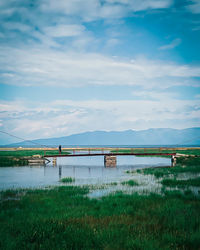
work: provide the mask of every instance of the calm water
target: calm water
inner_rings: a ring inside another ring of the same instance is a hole
[[[58,158],[56,166],[53,166],[52,162],[45,166],[36,166],[14,167],[0,167],[0,189],[19,188],[34,188],[47,186],[52,185],[60,185],[59,180],[64,177],[72,177],[76,179],[74,185],[95,184],[104,184],[114,182],[120,183],[122,181],[127,180],[131,178],[131,176],[125,173],[127,170],[131,170],[159,166],[170,166],[171,162],[170,158],[148,157],[122,156],[117,156],[117,168],[104,168],[104,159],[102,155],[97,157],[87,157],[65,158]],[[137,174],[134,178],[145,182],[146,179],[140,180],[141,176]],[[153,180],[146,180],[147,184]]]

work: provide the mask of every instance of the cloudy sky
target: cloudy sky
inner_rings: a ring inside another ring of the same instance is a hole
[[[130,129],[139,130],[151,128],[177,128],[200,127],[200,0],[8,0],[0,0],[0,130],[7,132],[26,139],[31,139],[63,136],[86,131],[103,130],[123,130]],[[0,144],[9,143],[19,140],[0,134]]]

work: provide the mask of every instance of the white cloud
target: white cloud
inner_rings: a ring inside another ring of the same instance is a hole
[[[171,6],[172,2],[171,0],[143,0],[145,1],[137,0],[133,1],[129,0],[129,5],[130,5],[132,10],[137,11],[139,11],[149,9],[158,9],[167,8]]]
[[[172,0],[142,0],[144,1],[138,0],[107,0],[103,3],[102,1],[98,0],[84,0],[86,1],[78,0],[73,0],[69,1],[61,0],[43,0],[41,7],[42,10],[45,11],[65,13],[66,15],[77,16],[81,17],[86,21],[90,21],[101,18],[120,18],[127,15],[128,13],[133,12],[141,11],[151,9],[157,9],[168,8],[172,4]]]
[[[175,99],[176,99],[176,98],[178,94],[177,92],[168,92],[154,89],[156,90],[152,91],[154,90],[141,90],[133,91],[132,93],[133,97],[138,97],[143,100],[154,100],[161,101],[165,100],[169,101]]]
[[[170,44],[164,45],[158,48],[161,50],[173,49],[174,48],[178,46],[179,44],[180,46],[181,40],[182,39],[176,38],[178,39],[174,39]]]
[[[198,126],[200,114],[200,100],[193,101],[177,100],[170,98],[166,98],[163,100],[138,100],[106,101],[98,100],[82,101],[60,100],[36,104],[36,102],[32,108],[29,103],[20,103],[17,107],[16,102],[8,102],[3,104],[4,115],[0,118],[3,125],[2,129],[6,131],[9,128],[10,133],[23,137],[31,139],[45,137],[52,137],[68,135],[87,131],[102,130],[111,131],[109,130],[142,129],[146,129],[150,127],[165,127],[184,128],[194,126]]]
[[[167,87],[175,85],[181,85],[188,84],[192,85],[191,77],[200,77],[200,66],[180,65],[168,62],[160,61],[155,61],[142,58],[138,58],[131,60],[122,60],[118,58],[105,56],[98,54],[63,52],[41,48],[41,49],[28,48],[26,49],[16,49],[3,47],[5,48],[0,49],[1,65],[1,70],[2,74],[1,78],[1,82],[5,84],[24,85],[50,85],[70,87],[75,86],[100,85],[133,85],[131,86],[139,85],[148,88],[159,86]],[[190,79],[189,84],[187,81]]]
[[[31,31],[31,27],[25,24],[17,22],[7,22],[3,23],[3,25],[6,29],[11,30],[18,30],[22,32],[26,32]]]
[[[70,24],[72,25],[66,24],[64,25],[58,25],[50,27],[46,27],[44,30],[45,34],[52,37],[69,37],[78,36],[82,34],[85,29],[86,28],[82,25]]]
[[[110,48],[115,46],[119,44],[120,42],[120,40],[115,38],[112,38],[108,40],[106,44],[106,47]]]
[[[69,1],[61,0],[43,0],[41,5],[41,9],[44,11],[56,12],[61,13],[65,13],[66,15],[75,16],[79,16],[89,20],[90,19],[95,19],[98,15],[98,11],[101,5],[100,4],[99,0],[88,0],[84,1],[80,0],[73,0]]]

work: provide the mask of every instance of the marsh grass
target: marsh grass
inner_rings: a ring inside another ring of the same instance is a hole
[[[176,175],[180,173],[200,173],[200,157],[179,157],[181,158],[177,158],[177,165],[176,163],[175,167],[168,167],[162,168],[164,167],[156,168],[151,168],[141,169],[137,170],[137,173],[147,174],[151,174],[158,178],[171,175]]]
[[[177,190],[169,191],[164,184],[162,190],[162,194],[155,194],[151,193],[140,195],[136,193],[129,194],[125,194],[121,191],[98,199],[90,199],[88,195],[90,191],[90,186],[81,187],[69,185],[46,189],[8,190],[0,193],[0,249],[93,249],[167,249],[199,249],[200,243],[200,195],[195,195],[189,190],[182,192]],[[156,170],[159,176],[171,175],[175,177],[178,173],[189,172],[199,173],[200,169],[199,158],[190,159],[179,159],[177,166],[173,168],[155,169],[151,169],[143,170],[145,174],[155,174]]]
[[[54,155],[58,154],[58,150],[19,150],[10,150],[6,151],[0,151],[0,167],[9,166],[23,166],[28,165],[28,162],[27,157],[31,157],[34,155],[39,155],[44,156],[44,154],[49,155]],[[70,153],[66,151],[62,151],[62,154],[68,154]]]
[[[191,155],[195,155],[200,156],[200,149],[196,149],[192,148],[192,149],[189,148],[185,149],[179,148],[169,149],[151,148],[133,148],[131,149],[124,149],[116,150],[116,149],[111,151],[111,152],[116,153],[132,153],[130,152],[137,153],[177,153]],[[155,157],[159,157],[161,156],[157,156]]]
[[[134,180],[129,180],[127,181],[121,182],[122,185],[137,186],[138,186],[138,183]]]
[[[4,193],[4,200],[0,202],[0,219],[1,223],[0,232],[0,243],[1,249],[173,249],[198,249],[200,242],[199,234],[200,232],[200,200],[190,193],[186,194],[182,194],[179,192],[166,192],[164,196],[152,194],[148,195],[139,195],[135,193],[130,195],[124,194],[120,192],[98,199],[90,199],[86,196],[90,189],[71,186],[62,186],[48,190],[29,190],[18,200],[5,200],[6,196],[8,197],[14,194]],[[17,191],[18,195],[21,191]]]
[[[28,164],[28,160],[26,159],[21,158],[17,157],[5,156],[0,156],[0,167],[9,166],[24,166]]]
[[[161,181],[162,185],[168,186],[171,187],[182,187],[195,186],[200,187],[200,177],[197,178],[185,180],[168,179],[164,179]]]
[[[60,182],[66,183],[70,183],[75,182],[75,178],[70,177],[67,177],[60,179]]]
[[[116,182],[112,182],[108,184],[111,186],[117,186],[119,184]]]
[[[44,153],[49,155],[53,155],[58,154],[58,150],[25,150],[21,149],[19,150],[12,150],[0,151],[0,157],[6,157],[4,156],[11,157],[21,157],[37,155],[42,155],[43,157]],[[62,151],[62,154],[68,154],[70,153],[66,151]]]

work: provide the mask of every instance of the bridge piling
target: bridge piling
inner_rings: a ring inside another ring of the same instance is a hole
[[[107,167],[116,167],[117,160],[116,156],[105,155],[104,158],[104,166]]]
[[[55,156],[53,159],[53,166],[56,166],[57,164],[57,158]]]

